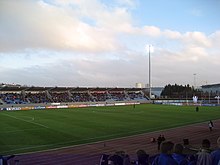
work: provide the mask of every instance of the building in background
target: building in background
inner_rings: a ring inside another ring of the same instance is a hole
[[[153,87],[151,88],[152,94],[152,95],[156,96],[154,97],[156,98],[160,97],[163,89],[165,88],[163,87]]]
[[[204,93],[208,92],[206,93],[212,93],[214,95],[220,95],[220,84],[210,84],[208,85],[203,85],[202,84],[201,89]]]
[[[144,84],[139,82],[140,83],[136,83],[135,86],[137,88],[144,88]]]
[[[152,96],[151,97],[155,99],[156,98],[160,98],[161,96],[162,90],[163,92],[164,87],[151,87],[151,94]],[[146,84],[145,88],[145,91],[148,92],[149,92],[149,84],[148,86]]]

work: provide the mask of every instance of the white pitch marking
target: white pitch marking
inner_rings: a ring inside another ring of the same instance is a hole
[[[23,121],[37,125],[45,128],[50,128],[42,124],[37,123],[32,121],[28,121],[17,117],[6,114],[2,114],[4,113],[1,114],[15,119]]]
[[[36,129],[24,129],[20,130],[8,131],[3,131],[0,133],[11,133],[18,132],[22,132],[30,130],[36,130],[45,129],[43,128],[38,128]]]

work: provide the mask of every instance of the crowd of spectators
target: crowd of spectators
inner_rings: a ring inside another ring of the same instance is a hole
[[[29,92],[30,93],[26,93],[25,96],[29,103],[47,103],[53,101],[47,96],[46,92],[33,93]]]
[[[54,92],[50,93],[52,101],[55,103],[60,102],[71,102],[74,100],[70,97],[72,96],[67,92]]]
[[[45,92],[28,92],[6,93],[0,94],[0,98],[4,103],[9,104],[17,104],[38,103],[48,103],[55,102],[53,103],[64,102],[97,102],[118,101],[126,101],[131,100],[136,101],[145,99],[147,100],[143,93],[139,92],[130,92],[126,93],[125,91],[115,92],[114,91],[108,92],[107,91],[103,92],[98,91],[92,92],[86,91],[88,92],[71,92],[71,93],[67,91],[57,92],[47,92],[43,91]]]
[[[114,101],[123,101],[128,99],[128,96],[127,98],[124,92],[109,92],[109,93],[111,97]]]
[[[27,103],[27,99],[20,93],[6,93],[4,94],[0,94],[0,99],[6,103],[7,104],[25,104]]]
[[[142,92],[128,92],[128,95],[131,100],[143,99],[147,99],[146,98],[143,94]]]
[[[107,92],[94,92],[90,94],[94,97],[94,101],[97,102],[98,102],[102,101],[102,102],[107,100],[110,99],[111,99]]]
[[[81,92],[77,93],[71,93],[71,97],[73,102],[90,102],[94,100],[93,98],[89,93],[85,92],[79,93]]]
[[[131,160],[131,159],[128,154],[127,155],[124,151],[116,152],[111,155],[104,154],[101,156],[99,165],[219,165],[220,163],[220,136],[217,140],[217,149],[211,150],[210,147],[210,142],[208,139],[204,139],[201,144],[201,148],[197,149],[192,149],[188,146],[179,143],[175,144],[171,141],[165,141],[161,144],[160,149],[160,153],[151,156],[147,154],[145,150],[139,150],[136,152],[136,156],[135,160]],[[190,150],[194,152],[187,153],[186,150],[188,151]]]

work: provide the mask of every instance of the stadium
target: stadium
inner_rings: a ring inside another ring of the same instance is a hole
[[[0,165],[220,165],[220,81],[219,76],[220,56],[220,0],[215,0],[210,1],[192,0],[181,1],[177,0],[168,1],[158,0],[20,0],[0,0]]]
[[[194,102],[190,95],[188,99],[149,99],[149,90],[145,88],[96,88],[64,87],[31,87],[16,85],[1,84],[0,93],[0,97],[1,139],[1,148],[0,152],[4,155],[16,155],[8,161],[12,164],[79,164],[104,165],[104,159],[106,155],[111,155],[117,152],[126,152],[129,156],[131,162],[137,161],[136,153],[138,149],[144,149],[150,155],[148,161],[151,164],[155,155],[159,153],[157,149],[157,143],[152,141],[152,138],[156,140],[159,135],[164,135],[166,139],[176,143],[184,144],[186,140],[194,150],[186,151],[188,155],[194,153],[201,145],[202,139],[206,138],[210,140],[212,144],[212,150],[217,147],[216,141],[219,135],[220,118],[218,101],[213,101],[208,104],[204,98],[200,101]],[[209,132],[207,124],[211,119],[215,126],[212,132]],[[199,112],[195,112],[195,107],[199,107]],[[215,85],[215,92],[219,92]],[[214,92],[211,99],[217,94]]]

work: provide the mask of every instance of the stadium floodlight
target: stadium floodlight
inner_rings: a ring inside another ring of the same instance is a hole
[[[194,78],[194,89],[197,89],[196,84],[196,75],[198,74],[195,73],[193,74]]]
[[[145,48],[148,50],[149,58],[149,99],[151,99],[151,54],[150,56],[152,45],[149,45]]]

